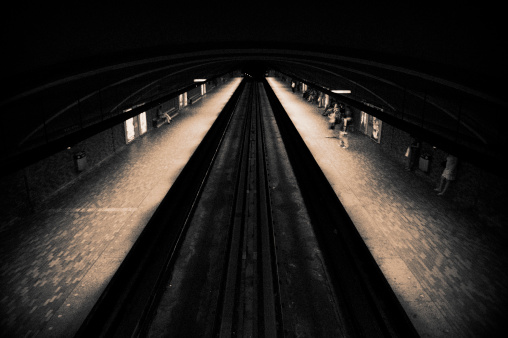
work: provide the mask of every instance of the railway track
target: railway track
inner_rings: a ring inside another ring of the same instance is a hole
[[[224,287],[219,301],[221,310],[218,320],[220,337],[230,337],[239,332],[244,336],[254,336],[277,337],[277,332],[281,332],[280,305],[274,236],[271,223],[270,197],[267,190],[268,185],[263,127],[261,120],[261,110],[258,84],[252,84],[250,88],[244,128],[240,159],[237,165],[238,176],[236,185],[230,237],[225,269]]]
[[[308,151],[266,82],[252,81],[242,83],[158,209],[78,333],[79,337],[97,336],[262,337],[401,336],[417,336],[415,331],[376,264],[339,203]]]

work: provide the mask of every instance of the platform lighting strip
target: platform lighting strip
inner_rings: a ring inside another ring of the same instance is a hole
[[[197,78],[199,79],[194,79],[194,82],[206,82],[206,79],[201,79]]]
[[[332,90],[333,93],[344,94],[350,94],[351,92],[351,90]]]
[[[128,112],[135,108],[139,107],[145,104],[147,102],[142,102],[144,103],[137,104],[127,109],[123,110],[124,114],[126,112]]]

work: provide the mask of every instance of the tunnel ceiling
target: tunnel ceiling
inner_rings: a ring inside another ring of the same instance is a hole
[[[76,8],[47,21],[36,15],[38,10],[13,12],[5,22],[3,42],[13,52],[3,56],[4,82],[8,84],[1,96],[3,159],[12,169],[24,162],[20,159],[57,151],[67,142],[76,141],[130,116],[125,111],[140,104],[148,107],[193,86],[195,78],[211,79],[235,71],[241,71],[253,66],[274,70],[321,90],[350,89],[352,94],[335,96],[337,100],[366,111],[397,127],[426,139],[447,150],[460,149],[462,156],[470,151],[472,157],[483,156],[485,161],[502,159],[508,144],[504,133],[507,105],[502,81],[507,73],[504,59],[506,42],[497,38],[499,23],[493,24],[495,12],[484,13],[473,8],[467,10],[445,9],[437,13],[421,8],[400,8],[344,6],[334,15],[324,5],[313,8],[322,15],[313,18],[306,9],[291,9],[250,7],[245,11],[225,11],[216,7],[195,9],[191,11],[181,8],[166,17],[152,8],[117,9],[105,8]],[[490,23],[473,28],[466,24],[470,18],[480,18]]]

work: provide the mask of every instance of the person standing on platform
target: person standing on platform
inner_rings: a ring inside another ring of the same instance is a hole
[[[437,191],[439,196],[442,196],[448,189],[451,181],[454,181],[456,178],[456,173],[458,161],[458,158],[450,154],[447,156],[445,168],[442,174],[439,185],[434,191]]]
[[[291,84],[292,92],[295,93],[295,90],[296,84],[293,80]]]
[[[323,106],[323,94],[320,92],[319,91],[318,100],[317,98],[318,108],[324,107]]]
[[[328,114],[329,128],[330,129],[335,129],[335,125],[337,121],[337,112],[335,108]]]
[[[349,146],[348,133],[350,128],[350,124],[352,120],[351,115],[347,110],[342,120],[342,124],[339,133],[339,145],[342,147],[347,149]]]
[[[341,107],[341,114],[343,114],[345,118],[348,118],[347,123],[348,128],[348,132],[352,132],[354,131],[353,116],[352,112],[349,108]]]
[[[408,171],[413,171],[420,156],[421,145],[419,140],[417,138],[413,137],[410,145],[407,150],[406,154],[407,160],[407,164],[405,170]]]

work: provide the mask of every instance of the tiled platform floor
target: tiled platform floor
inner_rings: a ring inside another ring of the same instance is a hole
[[[215,89],[194,104],[183,109],[170,125],[165,125],[145,135],[131,144],[80,179],[77,183],[46,203],[36,214],[26,217],[3,231],[0,241],[0,337],[72,337],[96,301],[158,205],[238,85],[241,79],[235,79]]]
[[[336,131],[329,130],[326,118],[321,115],[322,109],[303,100],[300,93],[293,94],[289,86],[275,79],[270,79],[271,85],[333,187],[400,300],[421,336],[427,337],[492,337],[495,330],[505,327],[508,317],[507,297],[508,293],[508,261],[506,237],[467,216],[444,198],[438,196],[424,179],[412,172],[406,172],[402,166],[387,157],[376,143],[360,133],[350,133],[350,147],[346,149],[339,147]]]
[[[279,97],[336,191],[421,335],[432,337],[470,337],[487,336],[487,330],[498,325],[506,317],[507,273],[507,253],[502,238],[459,212],[443,198],[438,198],[426,182],[389,160],[372,140],[359,134],[351,133],[349,150],[341,149],[315,105],[307,103],[276,80],[273,84]],[[16,336],[69,337],[75,332],[154,210],[233,91],[234,83],[210,93],[175,119],[172,124],[144,137],[113,157],[71,189],[64,191],[37,214],[25,219],[0,239],[0,330],[5,334],[7,329]]]

